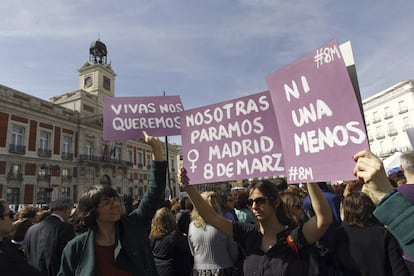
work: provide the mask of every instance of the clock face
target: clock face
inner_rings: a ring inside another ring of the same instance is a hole
[[[92,86],[93,82],[93,80],[91,76],[89,76],[85,78],[84,81],[84,87],[87,88]]]

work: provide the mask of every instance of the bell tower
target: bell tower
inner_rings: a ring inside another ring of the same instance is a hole
[[[79,88],[91,94],[98,96],[100,101],[106,96],[114,97],[114,93],[115,85],[114,85],[116,74],[112,69],[111,64],[107,62],[107,57],[108,53],[106,45],[98,39],[97,41],[93,41],[90,45],[89,52],[89,61],[84,64],[79,70]]]

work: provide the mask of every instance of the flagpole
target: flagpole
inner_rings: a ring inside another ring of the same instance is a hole
[[[167,181],[170,192],[170,198],[172,195],[172,190],[171,186],[170,171],[169,153],[168,146],[168,136],[165,136],[166,153],[167,167]],[[163,93],[163,96],[165,96],[165,90]]]

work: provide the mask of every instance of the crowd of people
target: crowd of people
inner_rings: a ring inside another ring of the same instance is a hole
[[[283,181],[276,183],[266,180],[253,181],[248,188],[219,194],[213,191],[198,192],[187,176],[185,168],[180,169],[178,175],[183,191],[178,199],[164,200],[167,166],[159,139],[151,136],[144,132],[145,140],[152,148],[151,176],[147,192],[137,205],[126,206],[115,189],[107,185],[95,185],[88,188],[80,198],[75,209],[72,199],[62,198],[52,202],[47,210],[28,206],[15,214],[4,199],[0,199],[0,275],[9,275],[174,275],[191,276],[312,275],[342,276],[353,275],[414,275],[414,218],[414,151],[401,154],[401,170],[395,175],[387,176],[380,159],[367,150],[354,154],[355,165],[354,174],[357,180],[331,185],[325,182],[290,185]]]

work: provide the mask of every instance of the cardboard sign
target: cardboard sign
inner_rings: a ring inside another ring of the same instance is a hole
[[[267,176],[274,176],[284,174],[281,146],[277,124],[269,92],[260,93],[220,103],[190,110],[183,111],[181,118],[183,153],[183,165],[187,170],[190,180],[190,184],[195,184],[244,179]]]
[[[106,141],[135,139],[143,137],[142,131],[144,130],[153,136],[160,136],[179,135],[181,131],[180,120],[180,112],[184,110],[179,96],[158,96],[156,97],[108,97],[104,98],[104,135],[103,139]]]
[[[364,124],[355,93],[338,45],[336,41],[331,41],[290,65],[268,76],[267,81],[278,122],[287,174],[287,182],[292,183],[354,179],[352,172],[355,164],[351,157],[358,151],[369,148]]]

